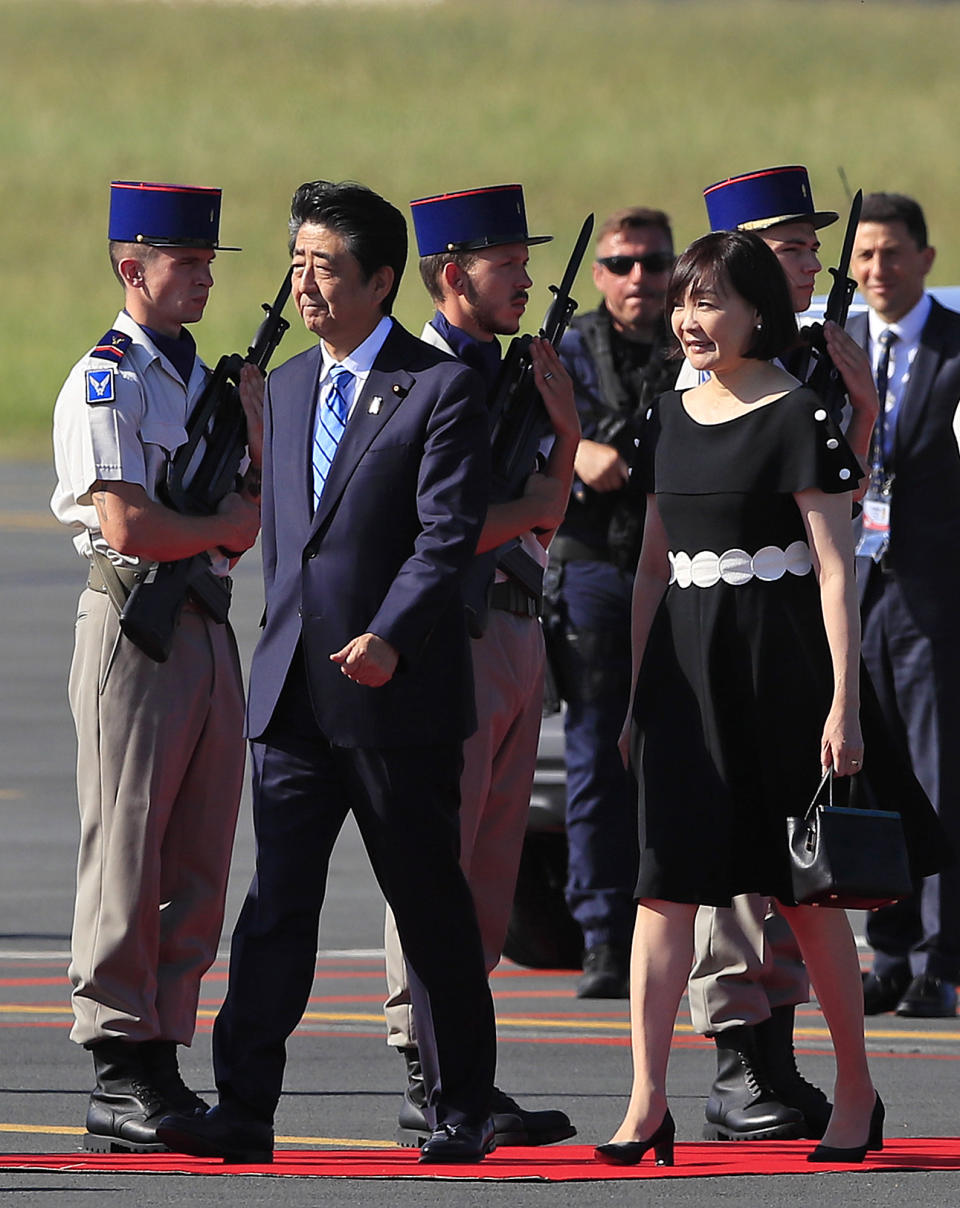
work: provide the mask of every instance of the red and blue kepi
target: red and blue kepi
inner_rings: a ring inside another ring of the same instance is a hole
[[[219,227],[222,191],[218,188],[144,182],[112,181],[111,188],[108,238],[112,241],[140,243],[156,246],[181,246],[236,251],[240,248],[224,247],[219,244]]]
[[[712,231],[748,230],[761,231],[783,223],[808,222],[816,229],[827,226],[838,220],[837,211],[815,211],[808,174],[805,167],[796,165],[778,167],[742,174],[712,184],[703,191]]]
[[[446,252],[471,251],[514,243],[533,245],[549,241],[553,236],[529,236],[522,187],[518,184],[508,184],[420,198],[410,203],[420,257]]]

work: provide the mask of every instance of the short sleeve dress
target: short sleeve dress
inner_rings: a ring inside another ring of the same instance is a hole
[[[735,894],[755,892],[792,902],[784,818],[804,812],[819,781],[821,731],[832,700],[833,679],[817,581],[795,492],[814,487],[832,494],[854,490],[862,472],[844,438],[813,391],[799,386],[775,401],[723,423],[703,426],[686,413],[679,391],[663,395],[649,415],[644,443],[648,486],[654,491],[670,549],[670,582],[649,635],[635,696],[633,759],[640,786],[640,868],[636,897],[727,906]]]

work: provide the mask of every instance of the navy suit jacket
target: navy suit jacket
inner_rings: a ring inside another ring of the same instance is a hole
[[[319,345],[295,357],[270,374],[266,388],[262,539],[266,605],[264,627],[251,667],[247,730],[253,740],[261,736],[269,723],[298,645],[303,645],[314,712],[320,728],[333,744],[351,747],[391,747],[460,741],[475,729],[474,692],[461,586],[484,521],[489,493],[489,429],[482,382],[474,372],[415,338],[395,322],[350,415],[316,514],[312,515],[312,435],[321,359]],[[365,631],[379,635],[397,649],[401,660],[390,682],[378,688],[356,685],[328,657]]]
[[[897,418],[893,466],[895,473],[889,549],[885,559],[896,574],[917,625],[929,634],[956,631],[956,602],[960,595],[960,457],[952,428],[954,414],[960,401],[960,315],[933,301]],[[865,349],[868,344],[868,322],[866,314],[854,316],[846,326],[852,336]]]

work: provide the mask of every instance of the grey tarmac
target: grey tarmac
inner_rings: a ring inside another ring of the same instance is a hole
[[[46,506],[54,482],[49,465],[0,461],[0,669],[0,821],[0,1167],[4,1153],[77,1152],[91,1075],[88,1056],[68,1041],[70,1017],[66,971],[77,831],[73,781],[76,743],[65,695],[74,610],[85,569]],[[817,1208],[834,1204],[850,1208],[940,1208],[960,1202],[960,1173],[810,1174],[797,1176],[590,1182],[564,1184],[314,1178],[0,1172],[3,1208],[102,1208],[205,1205],[351,1206],[389,1204],[395,1208],[537,1206],[589,1208],[613,1204]],[[381,1017],[382,902],[354,828],[348,823],[335,854],[319,942],[318,975],[307,1017],[290,1042],[287,1084],[277,1123],[282,1148],[379,1146],[392,1137],[403,1064],[384,1044]],[[629,1083],[627,1004],[574,999],[575,973],[527,971],[505,962],[494,976],[501,1041],[499,1084],[530,1106],[562,1106],[580,1129],[575,1145],[607,1140],[621,1116]],[[885,1015],[866,1021],[874,1076],[887,1105],[890,1136],[958,1136],[959,1130],[960,1022],[902,1020]],[[209,1031],[225,982],[227,941],[252,868],[248,797],[241,812],[221,955],[204,984],[197,1040],[183,1062],[188,1079],[200,1093],[213,1095]],[[669,1093],[680,1140],[698,1140],[713,1069],[712,1047],[692,1034],[684,1007],[680,1013]],[[246,664],[256,638],[262,596],[255,553],[238,567],[233,617]],[[807,1076],[829,1087],[833,1066],[822,1018],[814,1007],[800,1016],[800,1065]]]

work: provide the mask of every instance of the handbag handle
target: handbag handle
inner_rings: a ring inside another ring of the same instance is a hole
[[[828,808],[833,808],[833,768],[831,764],[824,772],[823,776],[814,794],[811,802],[803,816],[804,822],[808,821],[812,813],[820,804],[819,799],[826,784],[828,787]]]

